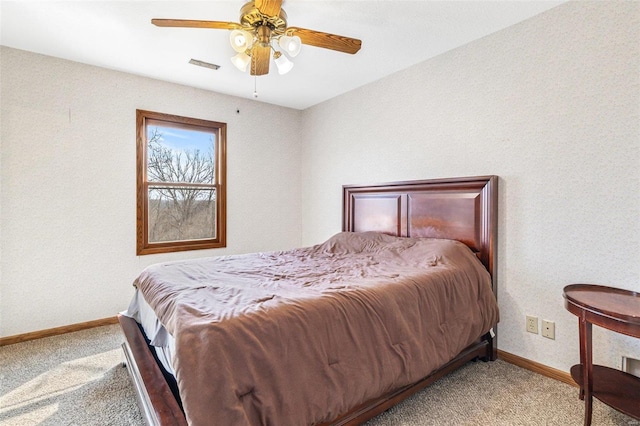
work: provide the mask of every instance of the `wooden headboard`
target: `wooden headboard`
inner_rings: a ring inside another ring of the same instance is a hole
[[[451,239],[463,242],[473,250],[492,276],[493,291],[497,295],[496,261],[497,233],[497,176],[482,176],[429,180],[409,181],[367,185],[343,185],[343,230],[359,232],[368,231],[376,231],[403,237],[425,237]]]

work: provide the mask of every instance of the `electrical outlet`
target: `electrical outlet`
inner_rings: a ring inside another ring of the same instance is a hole
[[[546,320],[542,320],[542,336],[551,339],[555,339],[555,323],[552,321]]]
[[[526,316],[526,328],[527,332],[538,334],[538,318],[533,316]]]

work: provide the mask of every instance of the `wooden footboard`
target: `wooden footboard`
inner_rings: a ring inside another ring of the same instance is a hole
[[[122,346],[124,351],[128,370],[132,378],[138,399],[138,405],[147,424],[153,426],[187,426],[184,414],[163,375],[160,367],[151,353],[152,349],[147,344],[144,334],[134,319],[121,315],[117,316],[126,339]],[[492,339],[488,333],[478,342],[468,347],[447,364],[416,383],[395,390],[373,400],[367,402],[332,421],[318,426],[348,426],[359,425],[381,413],[472,360],[477,358],[493,360]]]
[[[124,351],[127,367],[135,387],[138,403],[143,417],[148,425],[159,426],[186,426],[187,424],[184,414],[169,386],[147,343],[142,331],[134,319],[118,314],[118,319],[126,339],[122,346]]]

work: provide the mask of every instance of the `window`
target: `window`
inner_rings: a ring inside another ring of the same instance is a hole
[[[226,124],[222,123],[140,110],[136,110],[137,139],[137,255],[189,250],[226,247],[226,205],[225,201],[226,157]]]

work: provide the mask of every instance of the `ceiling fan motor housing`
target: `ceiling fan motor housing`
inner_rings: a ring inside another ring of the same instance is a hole
[[[281,8],[277,16],[267,16],[261,13],[253,1],[245,4],[241,9],[240,21],[243,26],[248,26],[256,28],[262,26],[266,26],[269,30],[277,35],[281,35],[285,33],[287,26],[287,16],[285,11]]]

